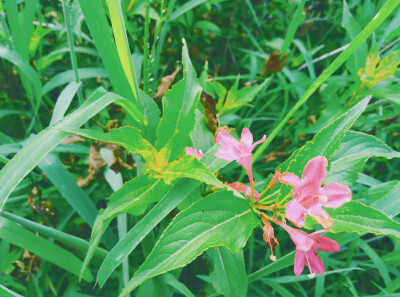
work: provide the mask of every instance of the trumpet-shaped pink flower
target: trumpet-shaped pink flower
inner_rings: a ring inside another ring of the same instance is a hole
[[[203,153],[202,150],[199,150],[198,152],[194,149],[190,147],[186,147],[185,150],[186,154],[195,156],[198,158],[196,159],[201,159],[203,157]]]
[[[308,214],[315,218],[324,228],[331,228],[332,222],[327,212],[322,207],[336,208],[351,200],[351,191],[348,187],[335,183],[329,183],[322,187],[321,186],[327,174],[327,167],[328,163],[326,158],[321,155],[310,160],[305,166],[301,179],[294,174],[286,172],[280,175],[279,179],[281,183],[293,186],[293,200],[288,202],[286,208],[286,218],[298,227],[303,227],[306,215]]]
[[[265,135],[258,141],[253,144],[253,136],[248,128],[243,128],[241,135],[240,142],[226,132],[226,129],[220,129],[217,133],[215,141],[216,143],[220,143],[222,147],[218,149],[220,150],[215,154],[216,157],[224,159],[230,161],[236,161],[244,167],[249,177],[250,183],[254,182],[251,168],[252,162],[252,152],[255,147],[259,144],[265,141],[266,137]]]
[[[252,195],[252,191],[251,188],[239,182],[235,182],[226,184],[235,190],[242,193],[246,193],[244,194],[250,199]],[[254,191],[254,201],[255,201],[259,200],[260,196],[260,194],[256,191]]]
[[[340,250],[340,245],[335,241],[327,237],[320,236],[320,234],[326,232],[325,230],[318,231],[308,234],[301,230],[290,227],[278,221],[275,222],[285,229],[289,234],[292,240],[296,246],[296,252],[294,262],[294,272],[296,276],[300,275],[303,271],[306,264],[310,271],[309,277],[313,277],[317,274],[323,274],[325,271],[325,267],[316,250],[321,250],[325,252],[336,252]]]

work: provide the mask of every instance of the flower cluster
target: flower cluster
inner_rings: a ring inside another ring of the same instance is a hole
[[[226,185],[237,191],[245,194],[246,198],[250,200],[253,210],[260,216],[263,223],[263,238],[271,252],[270,260],[275,261],[274,251],[275,246],[279,244],[274,234],[275,233],[270,221],[280,226],[287,231],[296,247],[296,252],[294,262],[294,273],[299,276],[303,271],[306,264],[309,269],[311,277],[325,272],[325,267],[317,252],[318,249],[327,252],[335,252],[340,250],[339,244],[330,238],[320,235],[327,232],[332,225],[332,221],[324,207],[336,208],[351,200],[351,192],[348,187],[335,183],[323,184],[327,174],[328,160],[322,156],[315,157],[308,161],[300,178],[295,174],[288,172],[281,173],[280,168],[275,174],[269,183],[260,194],[255,189],[255,183],[252,170],[252,152],[257,145],[265,141],[265,135],[253,144],[253,135],[247,127],[243,129],[239,141],[230,135],[231,129],[224,127],[218,130],[214,141],[222,146],[214,156],[230,161],[235,161],[243,166],[248,176],[250,187],[237,181]],[[285,223],[287,218],[296,228],[302,228],[305,224],[306,215],[311,215],[324,229],[309,234],[299,229],[291,227]],[[277,200],[281,190],[272,191],[277,181],[284,185],[289,185],[293,189],[285,198]],[[194,155],[201,159],[202,153],[186,147],[186,153]],[[273,214],[268,216],[267,211]],[[285,202],[291,198],[290,202]]]

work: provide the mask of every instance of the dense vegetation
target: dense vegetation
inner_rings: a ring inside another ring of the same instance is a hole
[[[0,296],[168,296],[400,296],[400,165],[400,76],[397,70],[400,63],[400,0],[292,1],[242,0],[169,0],[1,0],[0,5],[0,186]],[[293,225],[308,233],[318,229],[337,242],[341,248],[318,252],[325,266],[325,274],[306,261],[305,272],[293,271],[294,251],[302,248]],[[335,183],[335,191],[344,192],[340,205],[328,206],[322,187]],[[311,205],[331,207],[316,215],[302,200],[311,179],[316,200]],[[289,210],[295,202],[304,206],[305,222],[293,217]],[[307,170],[317,162],[320,167]]]

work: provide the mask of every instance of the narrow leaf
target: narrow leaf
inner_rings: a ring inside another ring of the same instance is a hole
[[[210,274],[212,282],[215,289],[224,296],[237,297],[245,297],[247,293],[247,275],[245,267],[243,251],[234,254],[224,247],[216,247],[215,249],[211,248],[209,251],[213,257],[214,271]]]
[[[74,112],[56,124],[44,130],[36,136],[28,143],[19,152],[0,172],[0,183],[2,186],[0,189],[0,209],[2,209],[9,195],[18,184],[38,163],[45,156],[69,134],[59,129],[65,127],[79,127],[82,125],[98,112],[114,101],[122,98],[115,94],[105,92],[103,88],[99,88]]]

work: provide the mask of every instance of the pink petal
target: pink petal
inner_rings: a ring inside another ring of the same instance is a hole
[[[303,227],[304,225],[304,221],[307,211],[298,201],[297,199],[292,199],[294,200],[289,201],[286,206],[286,218],[291,222],[297,227]]]
[[[263,143],[266,139],[266,135],[264,135],[261,139],[254,143],[251,148],[251,151],[259,144]]]
[[[340,246],[337,242],[330,238],[321,236],[318,236],[316,239],[314,247],[319,250],[321,250],[325,252],[336,252],[340,250]]]
[[[253,140],[253,136],[249,129],[247,128],[243,128],[242,131],[240,141],[241,143],[246,145],[247,146],[252,146]]]
[[[237,155],[230,151],[220,148],[218,152],[216,153],[215,154],[216,157],[229,161],[236,161],[237,159]]]
[[[191,155],[198,156],[198,154],[196,150],[190,147],[186,147],[185,150],[186,154]]]
[[[252,164],[252,156],[251,154],[247,154],[245,155],[241,155],[237,162],[243,166],[247,172],[249,176],[249,179],[252,180],[252,168],[251,170]],[[251,175],[251,179],[250,177]]]
[[[325,271],[324,263],[323,262],[320,258],[316,250],[314,249],[310,249],[309,251],[305,253],[306,261],[307,266],[309,267],[310,271],[315,273],[316,274],[323,274]]]
[[[294,272],[296,276],[298,276],[303,272],[305,264],[305,256],[304,252],[300,251],[296,251],[295,257],[294,260]]]
[[[328,163],[326,158],[322,156],[318,156],[310,160],[306,165],[303,171],[301,180],[303,187],[307,188],[307,195],[312,194],[317,194],[326,176]]]
[[[325,229],[329,229],[332,225],[332,222],[327,212],[323,209],[319,203],[317,204],[315,204],[308,209],[308,214],[315,218]]]
[[[286,172],[284,173],[283,173],[279,176],[279,180],[282,184],[289,185],[290,185],[295,188],[299,188],[301,186],[301,182],[298,176],[292,173]]]
[[[323,195],[327,197],[327,202],[321,204],[325,207],[336,208],[351,200],[352,193],[350,189],[348,187],[335,183],[329,183],[324,186],[320,191],[320,195]]]
[[[293,228],[289,226],[278,221],[277,220],[277,224],[278,224],[288,232],[292,240],[296,246],[296,250],[298,251],[302,251],[304,252],[310,250],[313,246],[315,241],[309,237],[309,235],[305,232],[301,230]]]
[[[239,192],[244,193],[247,197],[251,198],[252,192],[251,187],[250,187],[239,182],[235,182],[233,183],[228,183],[227,185]],[[255,201],[259,200],[260,196],[260,195],[256,190],[254,193],[254,199]]]
[[[220,143],[223,149],[228,150],[232,152],[239,157],[241,153],[240,144],[235,138],[228,134],[224,132],[218,132],[216,143]]]

